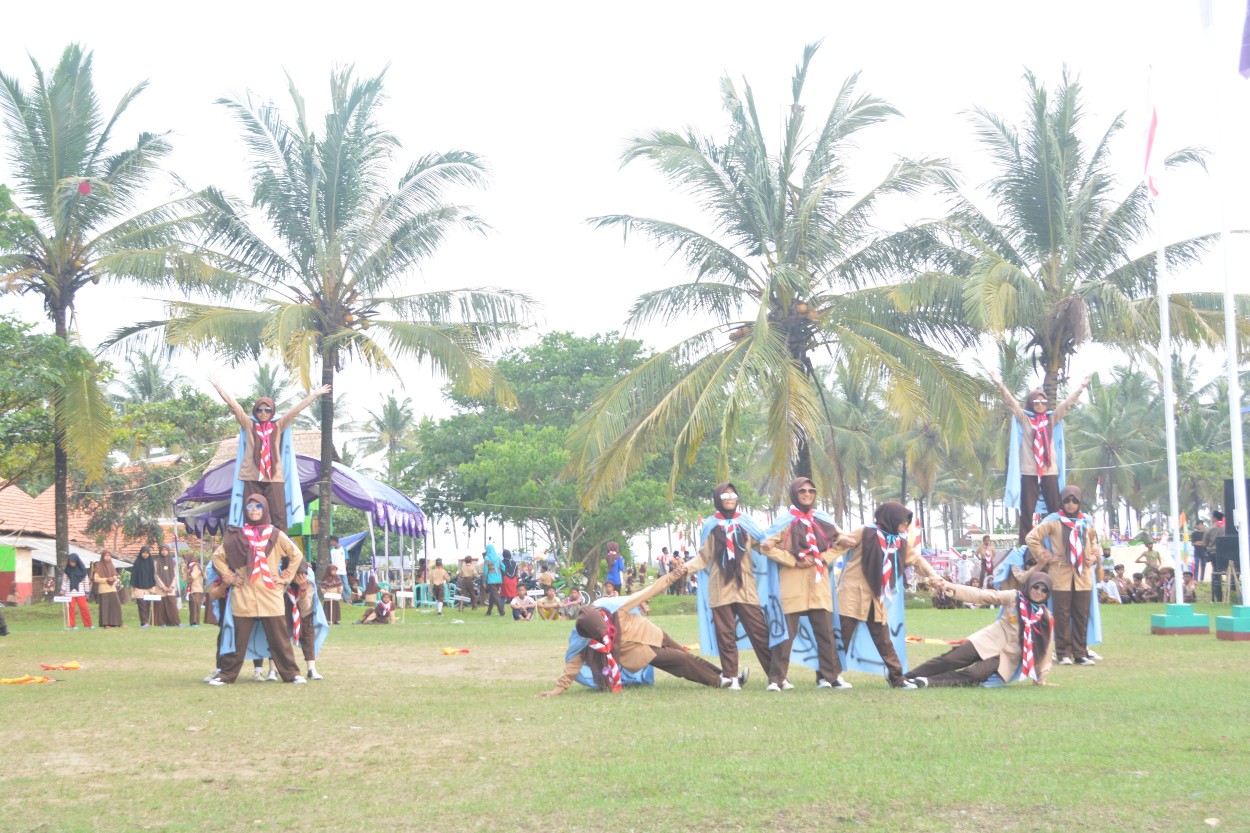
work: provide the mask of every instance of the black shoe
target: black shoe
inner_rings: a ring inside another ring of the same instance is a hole
[[[6,627],[0,629],[0,637],[9,635],[10,632],[6,625]]]
[[[749,668],[744,667],[738,676],[739,686],[745,686],[749,677]]]

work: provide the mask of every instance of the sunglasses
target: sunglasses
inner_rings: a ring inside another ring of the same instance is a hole
[[[1073,497],[1067,497],[1062,500],[1063,505],[1073,504],[1080,505],[1080,499]]]
[[[719,494],[719,499],[726,500],[737,499],[738,495],[732,492],[727,492]]]
[[[252,502],[245,505],[246,510],[262,510],[266,507],[260,503]]]
[[[273,409],[267,406],[260,406],[255,409],[258,412],[272,413]]]
[[[797,490],[797,494],[815,494],[817,489],[811,488],[805,487]]]
[[[1050,589],[1046,584],[1038,582],[1040,583],[1035,583],[1030,586],[1030,590],[1041,590],[1049,595]]]

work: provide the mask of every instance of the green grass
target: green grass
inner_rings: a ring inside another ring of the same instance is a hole
[[[1094,668],[1060,667],[1051,675],[1059,688],[894,691],[879,678],[852,673],[853,692],[816,691],[810,670],[792,669],[795,692],[768,695],[758,674],[741,694],[706,689],[660,674],[659,685],[610,697],[577,687],[561,698],[537,698],[560,672],[569,627],[562,623],[515,623],[474,613],[435,616],[408,612],[406,625],[335,628],[317,664],[327,680],[303,686],[250,683],[212,689],[198,681],[211,667],[216,628],[139,631],[130,605],[125,630],[64,632],[55,606],[5,610],[14,634],[0,641],[0,678],[39,672],[37,664],[80,660],[83,671],[54,673],[62,683],[0,687],[4,721],[0,805],[5,830],[317,831],[398,829],[519,831],[820,830],[893,831],[1200,831],[1215,817],[1224,830],[1250,830],[1249,645],[1201,637],[1151,637],[1148,616],[1162,605],[1104,607],[1105,661]],[[910,610],[911,634],[948,640],[964,636],[991,620],[992,611]],[[698,641],[694,617],[656,613],[656,621],[683,644]],[[912,645],[912,665],[942,649]],[[441,656],[443,646],[470,648],[465,656]],[[1199,613],[1225,612],[1226,607],[1199,605]]]

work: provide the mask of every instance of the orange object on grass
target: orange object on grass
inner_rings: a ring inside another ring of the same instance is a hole
[[[76,661],[72,661],[68,663],[52,665],[40,663],[40,669],[47,671],[57,671],[80,670],[81,668],[80,664]]]
[[[441,653],[448,656],[453,655],[468,654],[470,651],[466,648],[453,648],[445,647],[441,649]]]

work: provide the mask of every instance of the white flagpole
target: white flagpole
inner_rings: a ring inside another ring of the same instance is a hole
[[[1183,604],[1181,559],[1178,547],[1180,541],[1177,460],[1175,429],[1175,399],[1171,355],[1170,314],[1170,284],[1162,224],[1161,199],[1151,176],[1151,161],[1156,152],[1154,147],[1157,107],[1150,95],[1147,158],[1144,174],[1144,183],[1152,197],[1156,240],[1156,272],[1161,335],[1158,356],[1161,365],[1167,459],[1169,506],[1168,528],[1170,553],[1178,568],[1174,583],[1174,603]]]

